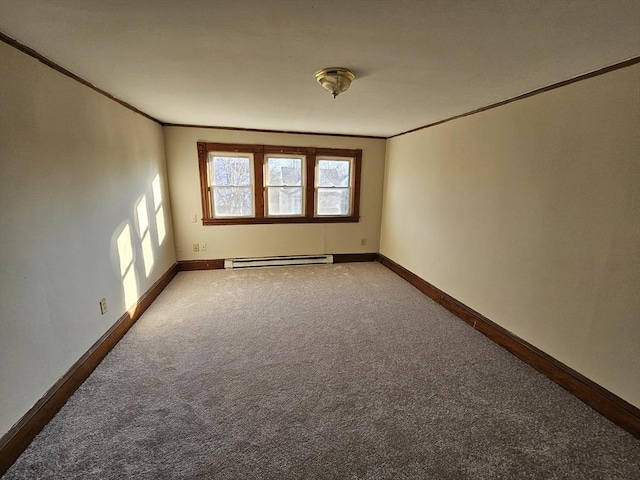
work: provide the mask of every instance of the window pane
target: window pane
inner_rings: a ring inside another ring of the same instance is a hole
[[[250,158],[246,157],[241,157],[217,156],[212,156],[213,164],[213,185],[220,186],[226,185],[233,186],[251,186],[251,177]]]
[[[349,199],[350,193],[350,188],[317,188],[317,199],[316,214],[320,216],[323,215],[350,215],[350,203]]]
[[[302,186],[302,158],[269,157],[267,161],[267,184],[271,186]]]
[[[252,187],[213,187],[213,199],[214,213],[216,217],[237,216],[253,216]]]
[[[318,160],[318,176],[317,185],[321,187],[324,186],[349,187],[350,183],[350,177],[349,179],[351,161],[347,160]]]
[[[302,195],[303,191],[302,187],[267,187],[267,215],[302,215],[303,211],[302,210]]]

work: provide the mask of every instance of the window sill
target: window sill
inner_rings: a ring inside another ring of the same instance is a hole
[[[226,218],[202,219],[202,224],[206,226],[209,225],[241,225],[264,224],[290,224],[339,223],[355,223],[359,222],[359,216],[346,216],[334,217],[328,216],[326,217],[274,217],[252,218]]]

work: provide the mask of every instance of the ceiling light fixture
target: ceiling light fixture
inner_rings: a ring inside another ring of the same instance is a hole
[[[333,67],[320,70],[315,74],[315,78],[322,87],[331,93],[334,98],[339,94],[345,91],[349,88],[351,83],[355,78],[354,73],[347,69],[339,67]]]

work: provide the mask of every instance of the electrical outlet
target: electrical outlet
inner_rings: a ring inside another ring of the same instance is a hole
[[[100,307],[101,314],[104,315],[107,311],[107,302],[106,298],[102,298],[99,303]]]
[[[361,238],[360,244],[361,246],[365,246],[367,242],[367,239],[363,237],[364,238]]]
[[[193,243],[192,248],[193,248],[193,252],[198,252],[200,251],[199,244],[197,243]]]
[[[207,244],[205,243],[201,243],[200,246],[200,251],[207,251]]]

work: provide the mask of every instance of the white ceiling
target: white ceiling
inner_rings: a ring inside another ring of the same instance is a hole
[[[0,0],[0,31],[31,48],[84,79],[163,122],[171,123],[309,132],[388,136],[473,110],[640,55],[640,0],[135,0]],[[321,68],[335,66],[351,68],[357,76],[349,91],[334,99],[314,81],[314,73]]]

